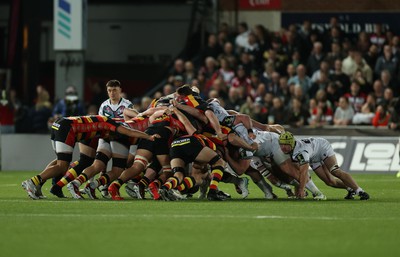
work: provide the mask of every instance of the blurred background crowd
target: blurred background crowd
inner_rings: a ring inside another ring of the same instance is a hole
[[[355,37],[350,36],[342,29],[337,17],[327,17],[330,26],[323,31],[317,30],[310,21],[305,20],[299,25],[292,24],[277,31],[270,31],[262,24],[249,25],[246,21],[240,22],[236,27],[221,21],[217,33],[207,33],[203,47],[191,58],[176,58],[168,74],[159,85],[142,97],[124,95],[140,111],[146,109],[152,100],[171,93],[178,87],[184,84],[191,84],[198,87],[203,98],[218,98],[226,109],[232,109],[248,115],[259,122],[271,124],[277,123],[293,127],[355,126],[366,125],[400,130],[400,98],[400,37],[389,30],[385,30],[381,24],[374,24],[373,33],[362,31]],[[48,124],[58,116],[96,114],[101,102],[107,99],[105,82],[96,82],[89,85],[90,99],[81,100],[73,85],[65,89],[65,98],[52,101],[45,85],[38,85],[33,103],[22,104],[15,89],[3,94],[2,99],[8,103],[0,105],[2,133],[48,133]]]

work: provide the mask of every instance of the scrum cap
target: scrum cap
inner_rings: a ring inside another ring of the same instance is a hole
[[[292,133],[287,131],[286,131],[281,134],[280,133],[279,140],[279,144],[290,145],[293,149],[295,144],[295,139]]]

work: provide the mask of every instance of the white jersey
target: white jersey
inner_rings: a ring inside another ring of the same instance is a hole
[[[253,154],[256,156],[264,157],[268,158],[272,158],[276,164],[280,164],[289,158],[290,158],[289,155],[286,155],[281,151],[279,143],[279,135],[276,133],[265,131],[261,131],[253,129],[254,133],[256,137],[254,140],[259,146],[259,149]]]
[[[220,123],[225,126],[232,127],[234,126],[234,124],[236,117],[235,115],[231,115],[221,106],[219,102],[214,100],[208,103],[208,107],[212,110],[215,115]]]
[[[293,161],[297,162],[301,165],[308,162],[313,170],[319,167],[324,160],[328,157],[335,155],[332,147],[326,139],[322,138],[306,138],[304,139],[296,140],[295,146],[291,155]]]
[[[208,105],[212,110],[216,116],[218,118],[219,122],[223,122],[224,118],[230,115],[229,114],[219,103],[215,101],[211,101]]]
[[[101,115],[105,116],[109,118],[123,118],[123,112],[125,108],[129,108],[133,107],[133,105],[129,100],[122,98],[121,99],[118,104],[111,104],[110,98],[102,103],[99,109],[99,115]]]

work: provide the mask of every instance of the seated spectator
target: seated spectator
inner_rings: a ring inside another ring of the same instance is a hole
[[[345,56],[344,55],[341,48],[340,43],[336,42],[333,42],[331,45],[331,51],[329,52],[328,53],[325,59],[329,64],[330,67],[332,67],[335,65],[335,61],[344,59]]]
[[[307,95],[312,85],[311,79],[306,74],[306,69],[304,65],[300,64],[296,69],[297,75],[292,78],[289,79],[288,84],[293,84],[291,83],[298,84],[302,87],[302,89],[303,93]]]
[[[181,75],[175,75],[172,79],[172,83],[175,89],[176,89],[184,85],[185,84],[184,77]]]
[[[372,120],[372,125],[376,127],[387,127],[389,123],[390,117],[391,116],[388,110],[387,111],[387,106],[383,104],[379,104],[381,105],[378,105],[376,110],[375,115]]]
[[[279,84],[280,74],[276,71],[271,74],[271,81],[270,83],[266,85],[266,91],[269,92],[270,92],[275,95],[279,92]]]
[[[49,94],[46,89],[44,89],[40,84],[36,89],[37,94],[37,98],[35,106],[31,109],[30,115],[32,120],[32,131],[35,133],[47,133],[49,132],[48,127],[48,121],[50,117],[51,119],[52,113],[52,105],[50,101],[49,102],[50,97]]]
[[[256,70],[260,67],[261,67],[262,59],[262,53],[259,45],[257,41],[256,35],[252,32],[248,34],[248,42],[247,46],[244,47],[243,51],[249,54],[251,61],[254,63]]]
[[[267,86],[270,82],[271,84],[272,78],[272,73],[275,72],[275,68],[273,63],[271,62],[266,62],[264,65],[264,70],[260,77],[260,81],[265,85]]]
[[[7,94],[5,90],[3,90],[0,105],[0,134],[6,134],[15,133],[15,126],[14,121],[16,109],[9,97],[7,97]]]
[[[241,64],[237,68],[237,72],[235,77],[232,79],[231,83],[232,87],[239,88],[244,88],[246,94],[250,94],[251,90],[251,81],[249,77],[248,77],[244,68]]]
[[[301,127],[305,125],[307,125],[307,120],[309,115],[307,111],[302,107],[302,104],[298,99],[294,98],[291,101],[290,109],[289,107],[287,118],[286,116],[285,124],[287,124],[295,128]]]
[[[252,109],[252,113],[250,115],[251,118],[265,124],[268,123],[268,112],[267,108],[263,105],[261,101],[255,101]]]
[[[152,103],[152,99],[150,97],[146,96],[142,98],[141,101],[141,105],[139,109],[139,112],[143,112],[148,109],[151,103]]]
[[[281,98],[277,97],[274,97],[272,101],[272,107],[269,112],[268,119],[268,124],[284,124],[286,120],[286,111],[282,101]]]
[[[360,112],[354,114],[352,121],[352,124],[355,125],[371,125],[373,117],[375,116],[374,109],[372,109],[371,105],[367,103],[365,103],[362,107]]]
[[[351,78],[352,81],[355,80],[359,83],[360,87],[360,91],[366,94],[370,93],[372,91],[372,87],[370,83],[368,83],[366,79],[361,70],[357,69],[356,71]]]
[[[330,81],[334,82],[336,83],[338,87],[337,89],[339,94],[342,95],[348,92],[350,87],[350,80],[348,76],[344,73],[342,71],[342,62],[340,59],[336,59],[334,63],[334,72],[331,74],[329,76]]]
[[[220,58],[224,58],[227,60],[230,67],[236,67],[237,63],[238,63],[238,59],[234,52],[234,48],[232,43],[231,42],[227,42],[224,44],[223,51],[218,57],[218,60],[222,59]]]
[[[358,35],[358,39],[356,45],[357,49],[359,49],[363,54],[368,52],[369,48],[371,44],[371,43],[369,39],[369,35],[365,31],[361,31]]]
[[[375,67],[378,56],[379,58],[379,54],[378,47],[375,45],[373,44],[369,47],[368,52],[366,52],[363,56],[363,57],[370,67],[373,68]]]
[[[394,106],[397,102],[397,98],[394,97],[394,94],[392,89],[390,88],[386,88],[384,91],[384,95],[383,97],[382,104],[386,105],[386,106],[390,112],[394,107]]]
[[[224,108],[228,110],[232,110],[239,111],[241,106],[244,102],[240,97],[239,93],[239,89],[234,87],[231,87],[228,92],[228,97],[225,101],[225,105]]]
[[[397,101],[391,113],[390,119],[388,125],[389,129],[393,130],[400,131],[400,101],[398,98]]]
[[[392,53],[392,47],[389,45],[385,45],[383,49],[383,54],[379,57],[378,57],[374,70],[376,76],[380,76],[380,73],[384,70],[388,70],[391,76],[391,78],[395,78],[399,69],[399,58]]]
[[[307,75],[311,76],[314,72],[318,70],[320,66],[320,63],[324,60],[325,56],[325,55],[323,52],[323,47],[322,43],[317,41],[313,44],[313,48],[311,53],[307,61]]]
[[[350,124],[354,115],[354,111],[351,106],[350,106],[347,98],[345,97],[340,97],[339,101],[339,105],[336,109],[334,114],[334,118],[333,123],[335,126],[346,126]]]
[[[186,61],[184,64],[184,70],[185,70],[183,74],[184,82],[186,84],[191,84],[196,77],[197,77],[197,73],[195,69],[194,65],[192,61]]]
[[[65,91],[65,95],[63,99],[59,100],[54,107],[52,115],[52,119],[55,119],[59,117],[76,116],[82,116],[86,114],[83,104],[80,100],[78,96],[78,92],[74,86],[68,86]]]
[[[373,94],[375,98],[378,103],[382,102],[384,98],[383,99],[384,93],[384,87],[381,80],[375,80],[373,84],[373,90],[372,94]]]
[[[357,67],[357,70],[361,71],[362,74],[368,84],[372,84],[373,76],[373,70],[363,58],[361,52],[357,51],[356,51],[354,55],[354,60]]]
[[[360,88],[361,89],[360,85],[358,81],[354,80],[351,85],[350,90],[350,92],[345,94],[344,96],[348,98],[350,104],[353,108],[356,113],[361,111],[361,108],[364,103],[365,103],[366,99],[366,94],[362,92],[361,92]]]
[[[352,76],[356,70],[357,69],[357,65],[354,59],[354,55],[356,54],[357,50],[353,48],[350,48],[348,54],[348,55],[342,62],[342,72],[348,76]]]
[[[399,96],[399,94],[400,92],[398,92],[400,88],[393,78],[388,70],[382,70],[380,74],[380,79],[382,83],[384,89],[385,88],[391,88],[394,93],[395,96]]]
[[[232,81],[235,76],[235,72],[234,71],[227,60],[228,59],[222,58],[218,61],[220,62],[220,67],[214,76],[220,76],[228,87],[230,87]]]
[[[385,44],[386,40],[385,34],[383,33],[382,24],[374,24],[374,31],[370,36],[369,38],[371,43],[377,45],[378,49],[378,51],[380,51],[382,50],[382,46]]]
[[[333,120],[333,112],[331,108],[327,105],[327,101],[319,100],[316,107],[312,110],[311,115],[310,125],[314,127],[321,127],[327,125],[331,125]]]
[[[309,101],[309,95],[304,93],[302,87],[300,85],[296,84],[293,88],[293,92],[292,97],[295,98],[296,98],[304,104],[302,105],[307,105]]]
[[[329,78],[327,73],[323,72],[319,74],[319,78],[316,82],[312,84],[312,86],[309,91],[309,95],[312,97],[320,90],[321,90],[325,91],[330,82]]]
[[[209,35],[207,40],[207,44],[201,52],[200,55],[200,60],[202,64],[206,58],[210,56],[214,58],[215,59],[222,53],[222,49],[220,45],[218,43],[217,36],[213,33]]]
[[[285,78],[284,76],[279,79],[279,89],[276,95],[276,96],[280,97],[283,101],[285,106],[287,106],[290,102],[291,96],[292,96],[290,92],[290,88],[288,84],[288,80],[286,76]]]
[[[165,86],[164,84],[163,91],[162,95],[165,96],[169,95],[175,92],[175,90],[174,86],[173,86],[170,84],[166,84]]]
[[[248,46],[248,37],[250,33],[247,23],[243,22],[242,22],[238,24],[238,29],[237,27],[238,34],[235,39],[236,52],[239,53],[241,53],[244,48]]]
[[[212,84],[209,91],[214,90],[218,92],[219,97],[224,98],[222,99],[227,99],[228,97],[228,88],[226,84],[222,78],[220,77],[219,77],[215,79]]]
[[[287,67],[286,72],[288,75],[288,80],[289,80],[295,77],[296,75],[296,67],[298,67],[293,64],[288,64]]]
[[[340,97],[343,95],[339,93],[338,88],[338,83],[330,82],[329,83],[326,89],[326,96],[329,102],[330,101],[332,105],[332,108],[336,108],[338,106]]]
[[[327,61],[321,61],[320,66],[320,68],[313,73],[311,77],[311,81],[312,83],[316,83],[320,80],[321,76],[321,73],[325,73],[324,74],[329,76],[335,72],[329,68],[331,67]]]

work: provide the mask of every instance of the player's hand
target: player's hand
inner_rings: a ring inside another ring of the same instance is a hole
[[[259,149],[259,145],[255,142],[251,145],[253,151],[257,151]]]
[[[218,138],[219,138],[224,141],[225,140],[227,140],[227,135],[222,133],[222,132],[218,133],[217,134]]]
[[[254,140],[255,138],[256,140],[256,136],[253,132],[249,132],[248,134],[250,139]]]
[[[296,193],[296,198],[299,199],[305,199],[305,191],[303,190],[298,190]]]
[[[170,100],[170,104],[174,106],[177,106],[179,104],[175,99],[171,99],[173,100]]]
[[[169,110],[172,114],[173,113],[178,109],[176,107],[171,105],[170,107],[169,105]]]
[[[158,134],[153,134],[155,135],[151,135],[148,140],[153,141],[155,141],[156,138],[160,138],[162,137]]]

